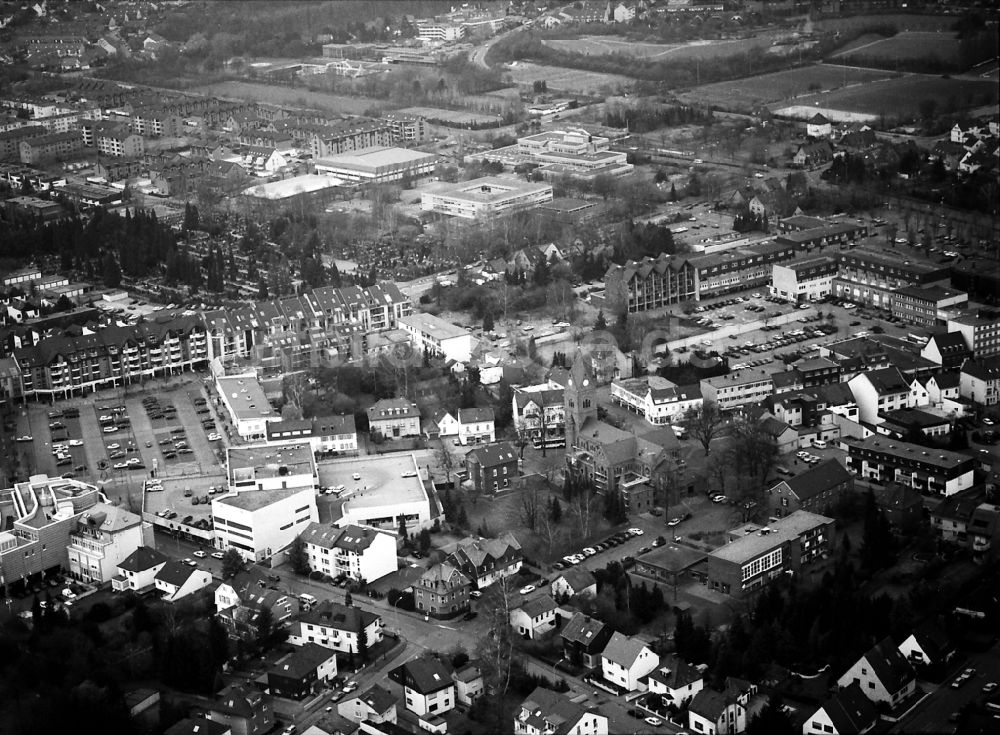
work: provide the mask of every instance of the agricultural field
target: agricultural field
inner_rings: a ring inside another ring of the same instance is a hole
[[[304,107],[322,109],[345,114],[360,115],[370,108],[384,106],[384,101],[359,97],[350,97],[298,88],[260,83],[237,81],[228,81],[204,85],[184,90],[191,93],[237,99],[246,99],[279,105],[296,105]]]
[[[812,30],[817,32],[838,31],[848,31],[860,28],[869,28],[879,25],[892,26],[901,32],[906,31],[950,31],[958,20],[958,16],[952,15],[878,14],[862,14],[854,16],[838,18],[828,18],[811,21]]]
[[[893,72],[886,71],[821,65],[807,67],[760,75],[749,78],[703,85],[677,95],[682,102],[709,106],[732,111],[749,112],[763,104],[768,105],[797,98],[819,90],[830,90],[847,86],[858,87],[863,84],[896,76]]]
[[[531,86],[535,81],[545,81],[549,90],[587,95],[604,96],[615,93],[622,89],[630,89],[635,81],[627,76],[594,72],[519,61],[506,72],[517,85]]]
[[[905,119],[919,115],[921,102],[933,99],[938,110],[963,109],[978,106],[996,105],[998,100],[998,86],[993,81],[911,74],[903,76],[801,97],[795,100],[796,105],[811,106]]]
[[[900,33],[894,37],[886,38],[866,35],[831,56],[841,62],[876,63],[881,67],[892,68],[893,63],[919,59],[928,59],[936,57],[943,62],[951,64],[958,63],[960,56],[960,41],[954,32],[913,31]]]
[[[675,59],[710,59],[743,53],[752,48],[769,48],[774,40],[790,37],[788,33],[764,33],[752,38],[725,40],[698,40],[685,43],[650,43],[609,36],[588,36],[578,39],[555,39],[543,40],[544,44],[557,50],[584,55],[598,55],[621,54],[654,60]]]

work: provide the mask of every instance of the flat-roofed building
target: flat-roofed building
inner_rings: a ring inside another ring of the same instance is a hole
[[[432,314],[417,312],[398,319],[398,327],[409,335],[414,348],[435,357],[440,357],[458,362],[466,362],[470,359],[473,346],[473,335],[466,329]]]
[[[393,453],[382,455],[339,460],[324,464],[324,480],[332,487],[343,485],[341,516],[334,521],[339,526],[355,525],[395,531],[403,522],[411,533],[431,525],[436,514],[435,507],[430,500],[420,468],[414,455],[407,453]]]
[[[834,519],[800,510],[765,526],[749,523],[730,530],[728,543],[709,553],[706,559],[707,582],[710,589],[739,598],[752,594],[786,571],[797,573],[803,568],[823,558],[833,547]]]
[[[78,517],[77,526],[70,535],[70,542],[67,548],[69,573],[73,578],[88,584],[102,584],[110,581],[116,575],[118,565],[147,541],[152,542],[152,526],[143,522],[139,515],[131,512],[122,507],[100,502],[89,508]]]
[[[314,160],[315,173],[335,176],[347,182],[363,184],[372,184],[416,179],[433,173],[438,162],[438,155],[415,150],[398,148],[371,148],[366,150],[350,153],[346,153]]]
[[[892,295],[897,289],[913,285],[927,285],[937,283],[947,284],[951,272],[950,267],[913,259],[902,258],[873,248],[860,247],[838,253],[839,273],[834,282],[834,296],[855,302],[887,309],[891,309]]]
[[[216,387],[221,400],[227,411],[238,435],[245,440],[250,441],[267,438],[267,424],[271,422],[281,422],[281,417],[272,407],[254,373],[233,376],[223,376],[216,379]]]
[[[817,300],[831,294],[833,281],[838,272],[838,263],[836,258],[830,255],[821,255],[791,262],[772,265],[771,294],[785,299],[797,301],[806,300]]]
[[[267,443],[272,445],[300,443],[307,440],[315,453],[356,453],[358,449],[357,434],[354,417],[351,413],[343,415],[332,415],[299,420],[268,422],[265,427]]]
[[[231,447],[227,453],[227,476],[229,493],[212,499],[212,512],[217,548],[224,550],[234,548],[245,558],[255,561],[271,557],[289,545],[308,525],[319,521],[316,500],[318,485],[317,469],[310,444],[304,443],[300,445]]]
[[[273,182],[261,184],[245,189],[242,194],[244,202],[251,208],[267,212],[289,207],[324,207],[337,196],[338,190],[343,188],[344,182],[337,177],[315,174],[304,174]]]
[[[909,324],[929,327],[947,321],[947,311],[964,308],[968,303],[968,295],[964,292],[937,285],[913,286],[897,289],[892,300],[891,311],[893,315]]]
[[[756,403],[763,400],[774,392],[774,383],[771,375],[768,371],[752,368],[730,372],[725,375],[702,379],[701,384],[701,391],[704,402],[716,404],[720,410],[729,410],[745,404]]]
[[[974,357],[978,359],[993,356],[1000,354],[1000,312],[984,312],[963,315],[949,319],[947,325],[949,332],[960,332],[963,336],[968,347],[972,350]]]
[[[445,186],[433,192],[426,192],[422,195],[421,206],[422,210],[467,219],[487,218],[508,212],[529,209],[554,198],[551,184],[495,177],[482,178]]]
[[[928,447],[882,436],[871,436],[866,439],[848,442],[847,468],[860,477],[884,483],[893,481],[922,492],[938,495],[950,496],[972,486],[975,458],[953,451]]]
[[[781,243],[794,245],[798,250],[806,250],[821,249],[832,246],[837,246],[842,249],[851,245],[861,237],[867,236],[867,229],[865,225],[852,222],[840,222],[827,224],[800,230],[788,231],[776,236],[775,240]]]

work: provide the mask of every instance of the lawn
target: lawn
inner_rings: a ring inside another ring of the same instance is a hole
[[[423,107],[410,107],[398,111],[402,114],[416,115],[431,120],[439,120],[457,125],[495,123],[498,119],[496,115],[485,114],[465,111],[457,111],[437,108]]]
[[[865,42],[850,44],[850,48],[840,51],[832,56],[842,62],[855,62],[861,64],[876,64],[881,67],[892,68],[894,63],[918,59],[938,58],[943,63],[954,64],[959,61],[960,41],[954,32],[913,31],[915,32],[902,32],[891,38],[881,38],[864,36]]]
[[[735,111],[749,112],[761,105],[790,100],[810,93],[810,88],[828,90],[851,85],[857,85],[896,76],[893,72],[822,65],[813,66],[761,75],[749,78],[703,85],[678,95],[682,101]]]
[[[191,93],[238,99],[246,99],[279,105],[295,105],[311,108],[317,108],[345,114],[361,115],[370,108],[384,106],[384,101],[359,97],[352,97],[313,91],[301,88],[240,81],[229,81],[210,84],[185,90]]]
[[[530,63],[519,61],[507,72],[517,85],[530,85],[537,81],[546,81],[548,90],[590,95],[603,95],[616,92],[621,89],[630,89],[635,80],[625,76]]]
[[[590,36],[579,39],[551,39],[543,41],[544,44],[561,51],[583,55],[598,55],[621,54],[652,59],[708,59],[735,55],[757,47],[768,48],[776,37],[776,34],[763,34],[749,39],[698,40],[685,43],[653,43],[629,40],[624,38],[605,36]]]
[[[927,75],[909,75],[802,97],[795,100],[795,104],[893,117],[908,119],[918,114],[921,103],[926,100],[935,100],[938,110],[951,108],[960,109],[977,106],[995,105],[998,100],[998,88],[995,82],[986,80],[952,79]]]

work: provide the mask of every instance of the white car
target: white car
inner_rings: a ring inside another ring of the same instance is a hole
[[[110,450],[115,450],[120,449],[120,444],[118,443],[112,443],[107,445],[107,449]]]
[[[112,421],[114,420],[113,416],[109,415],[103,415],[99,417],[100,422]]]
[[[70,600],[76,599],[77,595],[68,587],[62,590],[62,595],[65,599]]]
[[[197,562],[189,558],[184,558],[183,563],[191,567],[195,567],[197,566]]]
[[[636,536],[640,536],[644,534],[643,530],[639,528],[630,528],[626,531],[631,535]]]
[[[562,561],[570,565],[574,565],[578,563],[574,555],[568,555],[563,557],[562,556]]]
[[[141,459],[140,459],[136,457],[132,457],[127,460],[127,464],[132,465],[136,465],[141,464]]]
[[[224,553],[222,552],[213,552],[211,555],[212,558],[220,560],[224,558]]]
[[[361,474],[356,472],[357,473],[353,473],[352,478],[356,481],[362,480],[361,479]]]
[[[115,469],[127,469],[129,465],[125,462],[118,462],[113,465],[114,470]]]
[[[474,590],[470,592],[470,596],[474,599],[478,599],[482,597],[482,592],[478,590]]]
[[[21,435],[23,436],[16,437],[15,441],[18,442],[31,442],[34,438],[30,435]]]
[[[108,426],[104,427],[103,432],[106,433],[114,433],[118,431],[118,427],[113,425],[112,426]]]
[[[801,451],[797,452],[796,456],[800,459],[805,459],[809,457],[810,456],[808,452],[803,450],[804,451]]]
[[[519,590],[519,594],[526,595],[536,590],[536,587],[533,585],[527,585]]]
[[[207,438],[211,442],[213,442],[221,440],[221,435],[220,435],[216,433],[210,433]]]
[[[198,558],[204,558],[207,556],[206,552],[199,550],[194,552],[193,551],[193,555]]]
[[[68,442],[70,446],[75,447],[83,446],[83,441],[75,439],[73,439]]]
[[[591,547],[587,547],[583,549],[582,548],[582,552],[585,557],[589,557],[597,554],[597,550]]]

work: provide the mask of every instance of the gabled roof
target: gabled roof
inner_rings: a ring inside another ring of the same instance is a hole
[[[669,665],[658,668],[649,674],[649,678],[659,682],[673,690],[680,689],[701,680],[704,676],[696,667],[677,657]]]
[[[602,654],[602,658],[618,664],[630,670],[644,649],[648,649],[647,645],[639,639],[626,636],[616,631],[611,637]]]
[[[925,621],[913,630],[913,635],[920,647],[932,661],[941,661],[954,647],[946,633],[933,622]]]
[[[137,572],[146,571],[167,562],[168,558],[153,547],[140,546],[116,566],[120,571]]]
[[[543,595],[531,599],[520,606],[520,609],[532,619],[555,611],[558,606],[550,595]]]
[[[181,561],[173,560],[167,563],[156,575],[155,580],[177,587],[181,587],[196,570]]]
[[[400,667],[407,673],[413,689],[424,695],[430,694],[454,685],[448,670],[442,662],[432,656],[425,656],[408,661]]]
[[[717,722],[726,708],[731,702],[725,694],[711,689],[703,688],[695,696],[691,701],[689,705],[689,711],[706,719],[712,722]]]
[[[985,362],[971,360],[967,360],[963,365],[961,369],[961,373],[983,381],[995,381],[1000,380],[1000,365],[990,365]]]
[[[939,389],[957,389],[960,385],[960,374],[952,371],[944,371],[930,377],[932,378]]]
[[[362,554],[371,545],[380,533],[395,538],[394,534],[389,533],[375,529],[351,524],[341,528],[316,522],[307,526],[300,536],[305,543],[311,544],[330,549],[337,548]]]
[[[218,722],[201,717],[194,718],[185,718],[179,721],[165,731],[164,735],[223,735],[223,733],[231,732],[230,725]]]
[[[388,690],[376,684],[372,686],[367,690],[356,697],[373,711],[380,714],[384,713],[397,704],[397,697]]]
[[[573,730],[586,713],[595,713],[574,702],[564,695],[538,686],[521,704],[519,711],[525,715],[514,715],[538,731],[552,735],[564,735]]]
[[[822,705],[821,709],[827,714],[836,732],[841,733],[856,733],[864,731],[874,723],[878,716],[874,703],[865,696],[857,682],[841,689]]]
[[[879,395],[885,395],[905,392],[909,392],[910,388],[910,384],[902,374],[898,368],[893,366],[886,368],[874,370],[863,374]]]
[[[564,640],[588,645],[604,633],[606,627],[604,623],[596,618],[592,618],[582,613],[576,613],[564,627],[560,635]]]
[[[467,452],[466,457],[474,457],[482,467],[490,467],[505,464],[512,462],[517,462],[519,455],[515,448],[508,442],[498,442],[498,443],[477,447]]]
[[[575,594],[591,586],[596,584],[596,580],[592,573],[585,569],[573,567],[562,572],[561,577]]]
[[[490,407],[474,407],[470,408],[459,409],[458,414],[458,419],[459,423],[465,425],[475,423],[494,422],[494,410]]]
[[[893,693],[898,692],[910,681],[914,679],[915,675],[912,667],[902,654],[888,637],[878,643],[863,656],[876,676],[888,692]]]
[[[366,628],[379,619],[379,616],[369,611],[328,600],[323,600],[310,610],[299,615],[297,619],[300,622],[358,634],[362,629]]]
[[[800,475],[788,478],[785,482],[800,501],[807,500],[850,480],[852,476],[840,462],[831,458],[816,465]]]

